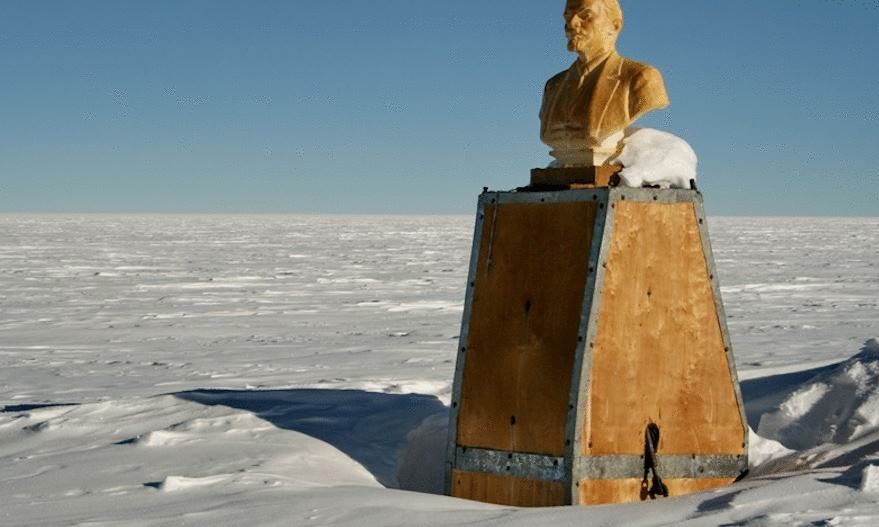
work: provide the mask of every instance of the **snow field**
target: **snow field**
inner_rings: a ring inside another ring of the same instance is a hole
[[[526,510],[486,505],[434,495],[441,487],[448,403],[472,231],[472,217],[213,216],[24,216],[0,217],[0,526],[70,525],[505,525],[876,525],[879,520],[879,345],[879,271],[873,250],[879,239],[878,219],[711,218],[710,227],[752,434],[752,476],[731,487],[677,499],[635,505]]]

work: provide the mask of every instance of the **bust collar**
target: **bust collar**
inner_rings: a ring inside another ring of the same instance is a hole
[[[575,61],[572,67],[580,77],[585,76],[601,66],[611,55],[615,54],[615,50],[610,50],[610,51],[596,58],[589,60],[587,64],[583,62],[582,58],[578,57]]]

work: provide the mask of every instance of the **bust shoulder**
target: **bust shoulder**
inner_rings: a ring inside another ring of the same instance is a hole
[[[629,84],[633,96],[630,100],[630,115],[632,121],[649,111],[668,107],[669,101],[663,77],[659,70],[647,64],[623,58],[620,73],[620,77]]]
[[[548,91],[556,87],[563,82],[564,78],[566,77],[570,70],[570,68],[560,72],[551,77],[546,83],[545,87]]]
[[[649,82],[663,81],[662,76],[659,70],[648,64],[636,61],[626,58],[622,58],[621,72],[621,76],[627,79],[632,79],[643,80]]]

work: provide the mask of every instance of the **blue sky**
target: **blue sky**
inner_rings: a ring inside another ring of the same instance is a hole
[[[0,14],[0,212],[249,212],[472,213],[481,188],[508,189],[527,183],[529,168],[548,164],[547,148],[539,142],[537,114],[545,80],[571,63],[562,31],[563,0],[480,0],[90,1],[2,0]],[[638,123],[668,130],[690,141],[700,157],[700,186],[710,215],[876,215],[879,210],[879,0],[667,0],[623,0],[625,27],[617,47],[624,56],[656,65],[662,72],[673,104]]]

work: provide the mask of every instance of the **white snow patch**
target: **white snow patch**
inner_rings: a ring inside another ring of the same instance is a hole
[[[794,451],[785,447],[780,443],[776,441],[762,437],[749,428],[749,464],[752,469],[760,466],[772,461],[792,454]]]
[[[161,430],[148,433],[135,439],[132,443],[148,447],[160,447],[177,446],[197,442],[203,438],[193,436],[189,434]]]
[[[857,410],[857,416],[863,419],[864,423],[856,427],[852,434],[852,439],[860,437],[879,426],[879,393],[871,393]]]
[[[687,189],[691,188],[691,180],[696,180],[698,159],[694,150],[684,139],[667,132],[649,128],[630,127],[626,131],[623,141],[623,148],[619,156],[609,161],[608,164],[620,164],[624,167],[620,174],[623,185],[629,187],[658,186],[662,188],[678,188]]]
[[[791,395],[785,402],[781,404],[780,409],[786,419],[793,420],[802,417],[808,413],[818,402],[822,398],[830,391],[830,387],[822,383],[816,383],[799,390]]]
[[[160,490],[165,491],[175,491],[188,490],[227,482],[231,479],[231,475],[213,475],[215,476],[196,477],[174,476],[168,476],[158,483],[153,485]]]
[[[863,469],[860,490],[864,492],[879,493],[879,466],[871,464]]]

